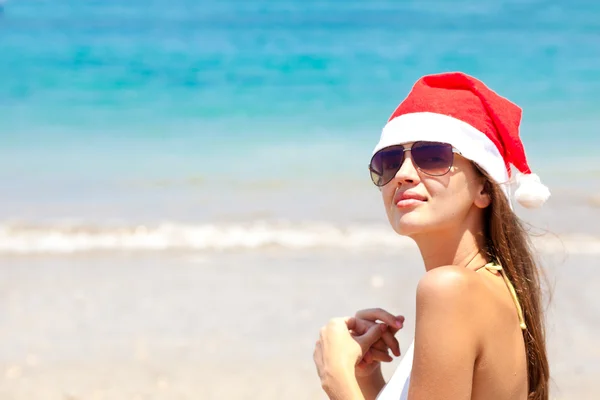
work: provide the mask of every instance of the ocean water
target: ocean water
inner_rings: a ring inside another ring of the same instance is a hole
[[[63,253],[93,250],[155,250],[183,249],[202,251],[269,248],[273,246],[297,248],[336,247],[370,248],[404,241],[391,235],[385,222],[377,191],[371,185],[366,168],[370,153],[388,116],[421,75],[458,69],[474,75],[525,109],[521,133],[532,167],[554,193],[544,211],[523,214],[542,228],[563,235],[563,244],[573,252],[600,253],[600,221],[600,95],[600,2],[498,1],[486,5],[473,0],[448,3],[444,1],[252,1],[230,0],[212,1],[168,0],[142,1],[8,0],[0,14],[0,254]],[[553,249],[550,239],[542,245]]]

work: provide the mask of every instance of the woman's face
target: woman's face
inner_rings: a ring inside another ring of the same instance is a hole
[[[382,195],[388,219],[394,230],[401,235],[413,237],[435,231],[449,231],[463,227],[468,218],[489,205],[490,201],[489,197],[484,191],[485,178],[480,175],[473,164],[468,160],[455,153],[452,169],[447,174],[440,176],[430,176],[417,169],[412,160],[411,152],[407,150],[402,166],[391,181],[382,187]],[[409,143],[404,147],[411,147],[413,143]]]

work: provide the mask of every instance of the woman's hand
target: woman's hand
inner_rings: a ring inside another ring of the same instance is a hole
[[[335,318],[329,321],[327,325],[321,328],[319,340],[317,340],[313,356],[321,382],[322,387],[331,399],[356,398],[355,388],[360,394],[360,389],[355,374],[355,370],[357,365],[372,345],[376,343],[387,329],[387,325],[375,323],[365,332],[361,335],[351,333],[357,326],[355,317],[346,317],[344,318]]]
[[[381,361],[391,361],[388,350],[399,356],[400,352],[398,341],[394,338],[394,334],[402,327],[403,317],[396,317],[382,309],[370,309],[357,312],[355,317],[339,318],[333,319],[321,329],[320,337],[315,346],[314,359],[321,381],[322,386],[331,398],[344,398],[344,396],[331,396],[331,393],[349,388],[358,383],[361,390],[365,391],[359,379],[368,377],[378,370]]]
[[[370,347],[356,366],[355,372],[357,377],[366,377],[372,375],[380,366],[380,362],[389,362],[393,360],[389,353],[389,349],[397,358],[401,354],[398,340],[395,338],[395,334],[403,327],[404,316],[395,316],[388,312],[379,308],[374,309],[366,309],[358,311],[355,315],[356,323],[352,333],[360,335],[363,334],[378,321],[382,321],[387,325],[387,329],[383,333],[381,338]]]

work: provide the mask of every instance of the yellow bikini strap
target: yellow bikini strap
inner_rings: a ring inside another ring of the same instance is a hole
[[[524,318],[522,309],[517,295],[513,285],[508,278],[505,272],[502,267],[498,264],[494,262],[490,262],[482,267],[490,271],[499,271],[505,282],[507,286],[515,304],[517,309],[520,327],[523,331],[527,329]]]

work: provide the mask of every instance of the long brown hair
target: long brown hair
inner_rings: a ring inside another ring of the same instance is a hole
[[[547,357],[541,283],[542,274],[537,265],[529,236],[523,224],[511,208],[507,198],[498,184],[479,168],[476,169],[487,179],[486,189],[491,198],[491,203],[486,210],[486,218],[485,235],[488,255],[502,266],[514,287],[521,305],[527,328],[523,332],[527,361],[528,383],[528,400],[549,400],[549,365]]]

